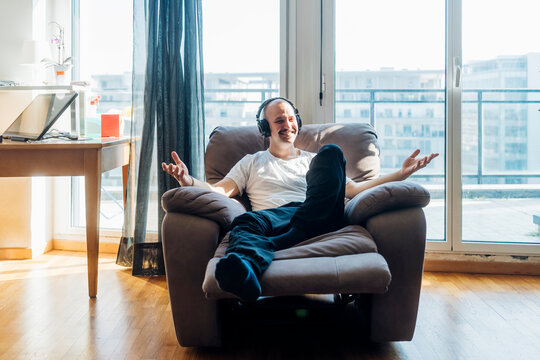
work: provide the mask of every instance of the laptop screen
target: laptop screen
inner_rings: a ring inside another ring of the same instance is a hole
[[[70,93],[63,93],[41,94],[37,95],[18,117],[12,125],[5,131],[4,136],[21,138],[33,140],[39,140],[51,127],[60,116],[69,106],[77,96],[76,92]]]

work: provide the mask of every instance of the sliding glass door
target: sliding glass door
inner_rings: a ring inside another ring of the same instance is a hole
[[[540,24],[538,20],[540,4],[529,0],[500,1],[486,0],[462,0],[462,97],[461,114],[462,222],[462,241],[456,249],[471,250],[501,249],[510,253],[531,252],[531,247],[526,245],[540,244],[539,225],[534,223],[534,216],[540,216],[540,103]]]
[[[413,0],[405,2],[396,0],[373,1],[334,0],[335,22],[335,90],[334,113],[336,122],[364,122],[372,124],[379,134],[382,173],[395,171],[414,148],[420,148],[423,153],[438,152],[442,155],[432,165],[410,179],[424,185],[432,193],[432,200],[426,211],[428,230],[428,249],[481,253],[540,254],[540,145],[540,44],[538,40],[540,4],[529,0],[504,1],[482,0]]]
[[[397,0],[373,1],[335,0],[335,119],[336,123],[357,122],[370,123],[377,130],[381,152],[381,174],[392,172],[400,168],[403,160],[417,148],[421,149],[421,155],[437,152],[441,154],[430,166],[411,178],[429,189],[432,195],[431,203],[426,209],[429,242],[438,243],[439,248],[448,248],[445,235],[445,128],[446,124],[445,107],[446,102],[445,85],[445,1],[421,0],[402,1]]]

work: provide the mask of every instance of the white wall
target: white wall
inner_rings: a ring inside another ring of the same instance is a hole
[[[29,67],[21,66],[22,58],[22,47],[25,40],[32,40],[33,4],[33,0],[20,0],[16,1],[10,0],[0,0],[0,35],[0,50],[2,54],[0,57],[0,80],[31,81],[31,72]]]
[[[25,81],[31,80],[31,73],[30,68],[21,66],[23,40],[32,40],[33,0],[12,1],[8,0],[0,0],[0,34],[4,34],[0,38],[0,79],[4,80]],[[0,178],[0,248],[27,248],[31,247],[30,217],[31,213],[31,179],[23,178]]]
[[[12,80],[28,84],[32,84],[45,79],[36,77],[43,74],[35,74],[30,66],[21,65],[29,60],[24,56],[23,47],[25,41],[33,40],[41,44],[37,62],[43,57],[52,57],[54,46],[50,45],[49,41],[54,29],[50,22],[55,21],[61,24],[65,29],[66,41],[65,53],[69,55],[71,51],[71,43],[70,39],[71,29],[71,0],[0,0],[0,80]],[[38,65],[35,70],[43,68]]]
[[[51,178],[0,178],[0,249],[32,249],[33,256],[43,251],[47,242],[51,240],[52,208],[51,196],[52,192]],[[20,65],[27,60],[23,56],[23,45],[26,40],[36,40],[45,42],[52,32],[48,24],[52,19],[66,25],[66,36],[70,36],[70,0],[0,0],[0,80],[11,80],[31,85],[36,79],[36,74],[30,66]],[[0,109],[5,115],[7,111]]]

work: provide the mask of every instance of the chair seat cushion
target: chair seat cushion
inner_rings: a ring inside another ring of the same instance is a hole
[[[389,285],[391,277],[386,261],[377,251],[375,243],[368,232],[363,227],[356,225],[350,225],[337,231],[325,234],[305,241],[291,248],[277,251],[272,263],[261,279],[262,295],[269,296],[315,294],[352,293],[384,293]],[[225,298],[234,296],[218,288],[214,275],[216,262],[225,254],[228,243],[228,235],[218,247],[214,257],[208,263],[203,284],[203,290],[208,298]]]

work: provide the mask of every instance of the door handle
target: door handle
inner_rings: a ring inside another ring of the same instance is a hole
[[[460,87],[462,70],[461,65],[461,60],[459,57],[455,57],[454,60],[454,66],[455,72],[454,70],[455,76],[455,87]]]
[[[462,66],[458,65],[456,66],[455,85],[457,87],[461,86],[460,85],[461,77],[461,67]]]

